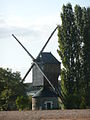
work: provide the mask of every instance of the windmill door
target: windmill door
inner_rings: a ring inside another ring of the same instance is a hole
[[[53,105],[52,102],[53,101],[46,101],[45,104],[45,109],[50,110],[51,110],[53,106],[51,105]]]

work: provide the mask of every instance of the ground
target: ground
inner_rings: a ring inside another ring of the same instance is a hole
[[[90,109],[86,109],[88,110],[53,110],[49,111],[51,110],[36,111],[20,111],[22,112],[18,111],[4,111],[0,112],[0,120],[90,120]]]

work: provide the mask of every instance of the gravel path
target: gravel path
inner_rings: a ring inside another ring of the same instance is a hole
[[[0,120],[90,120],[90,109],[86,109],[88,110],[53,110],[49,111],[51,110],[37,111],[20,111],[22,112],[18,111],[4,111],[0,112]]]

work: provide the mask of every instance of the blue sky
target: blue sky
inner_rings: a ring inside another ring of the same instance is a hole
[[[90,0],[46,0],[0,0],[0,67],[8,68],[12,68],[13,71],[20,71],[22,76],[23,77],[25,73],[26,73],[30,66],[32,61],[31,60],[27,54],[15,40],[12,36],[12,33],[16,35],[18,39],[22,42],[34,57],[36,57],[42,47],[48,38],[49,36],[56,26],[56,25],[61,23],[60,19],[60,15],[61,9],[63,4],[65,4],[69,2],[71,3],[73,7],[77,4],[78,4],[81,6],[90,7]],[[57,31],[47,46],[45,50],[45,51],[52,52],[59,61],[60,59],[57,53],[58,45]],[[26,80],[27,81],[31,81],[31,73]]]

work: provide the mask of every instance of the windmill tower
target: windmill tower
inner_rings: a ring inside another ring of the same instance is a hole
[[[32,108],[33,110],[46,109],[58,109],[59,105],[58,107],[58,95],[56,91],[57,91],[58,85],[58,78],[60,74],[60,62],[51,54],[53,53],[46,52],[42,52],[38,59],[37,60],[37,61],[39,65],[42,69],[45,74],[53,86],[51,86],[49,82],[46,79],[40,72],[35,65],[33,68],[33,85],[36,86],[42,86],[42,87],[32,98]]]
[[[60,63],[51,53],[47,52],[43,52],[46,46],[57,29],[59,27],[57,26],[51,34],[47,41],[36,58],[36,60],[29,52],[15,36],[15,35],[12,34],[12,35],[23,48],[28,54],[31,58],[32,58],[33,62],[30,68],[25,75],[22,81],[23,82],[31,70],[32,68],[32,76],[33,86],[39,87],[43,87],[32,97],[32,108],[33,110],[48,109],[58,109],[58,95],[60,95],[58,91],[58,79],[60,72]]]

